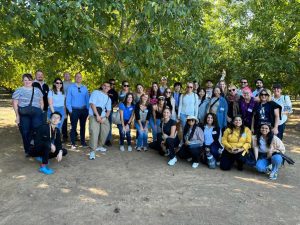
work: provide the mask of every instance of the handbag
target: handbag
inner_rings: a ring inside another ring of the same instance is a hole
[[[281,152],[279,153],[282,157],[288,164],[293,165],[295,164],[295,161],[293,159],[286,155]]]
[[[24,116],[30,116],[34,114],[34,106],[33,108],[32,104],[34,93],[34,87],[32,87],[32,94],[29,105],[24,107],[18,107],[18,109],[19,115]]]
[[[112,113],[112,123],[117,125],[120,124],[121,124],[121,120],[119,110],[115,111]]]

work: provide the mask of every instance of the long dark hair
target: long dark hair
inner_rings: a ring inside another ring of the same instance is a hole
[[[205,95],[201,98],[201,102],[203,102],[206,98],[206,89],[204,88],[198,87],[197,92],[197,94],[200,98],[199,93],[202,89],[205,93]]]
[[[192,130],[188,138],[189,141],[193,136],[196,129],[198,125],[195,120],[194,126],[193,124]],[[189,124],[187,123],[186,122],[183,132],[183,138],[185,138],[185,137],[188,132],[190,128]]]
[[[234,120],[237,118],[241,118],[242,122],[242,124],[240,128],[240,131],[239,138],[242,137],[242,136],[245,131],[245,126],[241,115],[236,115],[235,117],[234,115],[232,122],[233,120],[233,122],[228,124],[228,128],[231,130],[231,134],[232,134],[235,127],[234,122]]]
[[[204,122],[204,126],[207,125],[207,119],[209,115],[211,115],[213,119],[213,123],[212,126],[215,126],[213,127],[218,128],[218,123],[216,115],[213,113],[208,113],[205,115]]]
[[[123,102],[123,103],[126,108],[127,102],[127,100],[130,95],[132,96],[132,101],[131,105],[133,105],[134,100],[134,96],[133,93],[129,92],[130,93],[127,93]]]
[[[64,94],[63,81],[59,78],[55,78],[54,82],[53,83],[52,89],[55,94],[57,94],[57,90],[58,91],[55,84],[58,80],[59,81],[62,83],[61,90],[59,90],[63,93],[61,94]]]
[[[160,92],[160,90],[159,86],[157,82],[153,82],[150,90],[149,97],[152,98],[154,97],[152,96],[156,96],[156,98],[157,98],[163,94]],[[154,88],[153,90],[153,85],[156,84],[158,88],[157,92],[155,94]]]
[[[269,134],[268,132],[267,137],[266,144],[268,148],[269,148],[272,142],[274,136],[274,132],[273,134],[271,124],[267,123],[262,123],[261,125],[260,123],[259,130],[256,136],[257,138],[257,146],[261,147],[260,146],[260,139],[262,135],[260,130],[263,125],[267,125],[269,128]]]

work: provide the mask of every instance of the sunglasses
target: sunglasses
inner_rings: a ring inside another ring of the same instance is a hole
[[[247,82],[241,82],[241,83],[245,84],[243,83],[249,83]]]
[[[164,99],[163,98],[159,98],[158,101],[164,101]]]
[[[166,92],[167,94],[171,94],[171,92]]]
[[[54,84],[63,84],[61,82],[57,82]]]
[[[189,122],[195,122],[195,120],[193,119],[189,120],[187,121]]]
[[[129,85],[123,85],[123,87],[129,87]]]
[[[192,89],[193,87],[194,86],[189,86],[186,88]]]
[[[261,93],[260,96],[269,96],[269,94],[265,93]]]
[[[236,91],[234,90],[236,89],[230,89],[227,91],[232,92]]]
[[[81,93],[81,90],[79,86],[78,88],[78,92]]]

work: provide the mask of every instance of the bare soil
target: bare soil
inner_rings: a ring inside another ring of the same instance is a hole
[[[75,151],[71,151],[68,144],[69,153],[60,164],[51,159],[51,166],[55,171],[55,175],[47,176],[38,172],[38,163],[31,158],[24,158],[21,137],[14,121],[15,117],[9,101],[10,96],[1,94],[0,103],[0,138],[1,142],[0,159],[0,225],[55,224],[60,225],[127,224],[250,224],[300,224],[300,157],[299,116],[300,106],[299,102],[294,103],[296,109],[289,121],[284,140],[287,148],[287,152],[297,163],[293,166],[286,165],[280,171],[278,179],[274,181],[268,180],[267,176],[259,173],[252,169],[246,168],[241,172],[233,169],[227,173],[219,169],[211,170],[202,164],[198,169],[192,169],[188,162],[180,161],[173,167],[167,166],[167,158],[159,156],[157,152],[152,150],[145,152],[119,152],[116,135],[114,144],[105,155],[97,153],[97,159],[91,162],[88,158],[88,149],[79,148]]]

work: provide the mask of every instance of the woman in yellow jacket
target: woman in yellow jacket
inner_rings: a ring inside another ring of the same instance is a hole
[[[245,126],[244,125],[242,119],[240,115],[238,115],[233,118],[233,124],[230,124],[226,130],[225,131],[222,138],[222,143],[224,146],[224,150],[222,153],[220,161],[220,168],[223,170],[230,170],[232,167],[235,161],[237,162],[237,166],[238,170],[242,170],[243,168],[243,162],[242,158],[248,151],[251,146],[251,132],[249,128]]]

